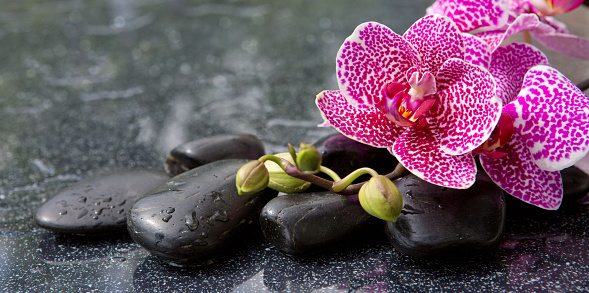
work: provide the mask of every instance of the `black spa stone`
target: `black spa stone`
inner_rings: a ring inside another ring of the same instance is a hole
[[[38,226],[55,232],[85,234],[119,233],[126,232],[126,217],[130,208],[136,200],[152,189],[169,179],[168,175],[162,171],[139,169],[121,169],[107,172],[78,182],[63,190],[39,207],[35,215],[35,221]]]
[[[250,134],[227,134],[202,138],[183,143],[172,150],[165,164],[165,171],[174,176],[180,174],[189,170],[214,161],[226,159],[248,159],[252,160],[257,159],[265,154],[263,143],[255,136]]]
[[[347,239],[357,235],[376,222],[376,218],[371,216],[364,211],[357,200],[351,200],[346,197],[330,192],[316,192],[310,193],[289,194],[277,197],[268,202],[260,214],[260,224],[264,235],[276,248],[285,253],[293,255],[304,255],[321,251],[331,247],[336,243],[346,243]]]
[[[375,169],[378,173],[385,174],[394,170],[398,162],[392,154],[385,148],[376,148],[353,140],[341,134],[335,134],[324,138],[314,143],[315,146],[322,156],[322,165],[331,169],[343,177],[347,175],[358,168],[367,167]]]
[[[394,181],[404,198],[404,209],[396,222],[386,222],[386,228],[389,238],[395,249],[405,254],[413,256],[425,256],[449,254],[456,252],[477,251],[497,247],[504,227],[506,208],[503,191],[491,181],[486,174],[479,172],[473,186],[469,189],[461,190],[442,187],[428,183],[413,175],[409,175]]]
[[[563,183],[563,203],[567,204],[575,201],[585,196],[589,191],[589,175],[584,172],[578,168],[574,166],[561,170],[561,175]]]
[[[258,220],[259,214],[264,205],[278,193],[274,190],[266,189],[252,195],[238,195],[235,183],[235,175],[238,169],[249,160],[230,159],[218,161],[196,168],[172,178],[137,201],[130,211],[128,221],[128,230],[133,239],[152,254],[173,265],[193,265],[208,264],[230,252],[233,245],[241,244],[250,239],[251,227],[259,231]]]

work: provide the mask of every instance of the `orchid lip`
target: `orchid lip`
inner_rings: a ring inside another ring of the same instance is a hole
[[[500,147],[506,145],[510,141],[514,131],[513,119],[510,114],[506,112],[502,112],[499,121],[488,140],[472,152],[478,154],[482,153],[496,159],[500,158],[508,154],[496,150]]]
[[[436,101],[433,97],[437,90],[434,76],[428,72],[421,74],[416,68],[412,68],[406,72],[407,83],[391,82],[384,85],[381,90],[383,97],[380,103],[376,105],[385,115],[391,121],[402,127],[413,126],[417,124],[417,120],[430,110]]]

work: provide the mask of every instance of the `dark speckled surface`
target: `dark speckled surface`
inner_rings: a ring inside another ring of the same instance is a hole
[[[124,235],[94,238],[55,234],[34,226],[33,212],[62,188],[106,169],[142,167],[162,170],[168,152],[182,142],[215,134],[247,132],[262,138],[268,152],[286,151],[286,143],[313,142],[332,131],[315,127],[322,120],[314,102],[315,95],[323,89],[336,89],[334,57],[340,44],[361,21],[377,20],[402,33],[419,17],[432,0],[393,1],[269,1],[115,0],[99,1],[55,0],[2,1],[0,12],[0,292],[156,292],[216,291],[223,292],[422,292],[433,291],[580,292],[589,290],[589,206],[576,204],[556,212],[532,212],[524,215],[512,207],[500,250],[477,256],[452,256],[442,259],[416,259],[396,253],[381,234],[313,258],[295,259],[284,255],[262,240],[246,245],[236,256],[207,268],[179,269],[163,265]],[[564,73],[585,72],[588,67],[581,62],[560,67]],[[551,61],[557,68],[562,58]],[[575,83],[583,78],[573,76]]]

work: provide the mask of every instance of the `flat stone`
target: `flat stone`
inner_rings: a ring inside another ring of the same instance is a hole
[[[489,179],[487,175],[482,172],[478,172],[476,181],[471,188],[463,190],[453,189],[437,186],[424,181],[413,175],[409,175],[394,182],[403,195],[404,205],[402,213],[396,222],[386,222],[387,233],[391,242],[396,249],[402,253],[414,256],[424,256],[437,255],[445,253],[483,250],[496,247],[498,243],[504,227],[506,208],[503,191]]]
[[[285,253],[295,255],[301,255],[313,253],[330,248],[337,243],[345,243],[350,238],[359,234],[370,225],[375,223],[377,219],[365,212],[357,200],[352,200],[347,197],[330,192],[317,192],[313,193],[306,193],[290,194],[277,197],[268,202],[260,214],[260,224],[264,235],[276,248]]]
[[[152,189],[169,179],[168,175],[162,171],[139,169],[121,169],[107,172],[78,182],[65,189],[39,207],[34,218],[39,227],[56,232],[82,234],[95,234],[119,232],[126,232],[126,219],[129,209],[136,200]]]
[[[214,161],[226,159],[248,159],[252,160],[257,159],[265,154],[263,143],[255,136],[249,134],[229,134],[225,135],[220,135],[202,138],[190,141],[182,144],[172,150],[165,164],[165,171],[174,176],[180,174],[192,169]]]
[[[249,195],[239,195],[235,185],[235,175],[238,169],[249,160],[230,159],[218,161],[196,168],[175,177],[156,188],[137,201],[130,211],[128,222],[128,230],[133,239],[152,254],[173,265],[209,264],[227,253],[232,252],[231,246],[247,241],[251,235],[245,235],[252,227],[259,228],[257,219],[262,208],[277,192],[267,188],[257,193]]]
[[[574,166],[567,168],[560,171],[563,183],[563,203],[573,202],[585,196],[589,193],[589,175],[584,172],[580,169]]]
[[[358,142],[347,137],[342,134],[336,134],[325,137],[314,143],[315,146],[322,156],[322,165],[327,167],[339,174],[342,178],[358,168],[367,167],[374,169],[381,174],[385,174],[394,170],[398,162],[394,156],[385,148],[377,148]]]

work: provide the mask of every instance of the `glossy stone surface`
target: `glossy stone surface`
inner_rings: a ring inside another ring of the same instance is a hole
[[[360,143],[341,134],[336,134],[327,136],[314,143],[321,155],[323,160],[322,164],[336,172],[342,178],[358,168],[367,167],[374,169],[381,174],[385,174],[394,170],[398,162],[394,156],[385,148],[377,148]]]
[[[331,192],[317,192],[313,193],[303,193],[283,195],[273,199],[265,205],[260,214],[260,226],[265,237],[279,250],[285,253],[295,255],[305,255],[315,253],[324,250],[332,250],[339,245],[350,242],[350,238],[365,237],[362,233],[370,230],[370,226],[380,221],[365,212],[357,201]]]
[[[442,187],[428,183],[413,175],[406,176],[394,181],[403,196],[404,206],[402,212],[396,222],[387,222],[386,229],[390,239],[395,249],[412,256],[429,256],[443,254],[449,254],[471,250],[491,250],[498,245],[504,226],[506,214],[506,206],[502,190],[491,181],[486,175],[479,171],[475,183],[469,189],[461,190]]]
[[[226,134],[206,137],[186,142],[178,146],[171,151],[165,164],[166,172],[174,176],[182,173],[202,165],[215,161],[225,159],[248,159],[252,160],[257,159],[265,154],[263,143],[255,136],[248,134]]]
[[[573,166],[560,171],[563,183],[563,204],[574,204],[575,201],[585,196],[589,193],[589,175],[580,170],[579,168]]]
[[[142,249],[117,238],[54,240],[58,235],[35,225],[34,214],[41,204],[71,184],[107,168],[138,168],[161,169],[170,151],[182,143],[196,138],[229,133],[250,133],[262,139],[268,153],[285,152],[287,143],[314,142],[335,130],[315,127],[323,121],[313,101],[319,91],[337,89],[334,58],[340,45],[359,23],[372,20],[385,24],[401,35],[420,16],[433,0],[340,0],[244,1],[222,0],[106,0],[30,0],[26,1],[2,1],[0,8],[0,173],[0,292],[175,292],[199,292],[199,288],[217,288],[221,291],[248,292],[296,291],[349,292],[351,287],[359,292],[439,292],[581,292],[589,290],[589,226],[589,206],[574,205],[560,211],[528,214],[508,209],[504,238],[509,245],[488,256],[454,260],[416,260],[395,251],[388,241],[363,239],[363,245],[303,260],[286,255],[262,241],[215,265],[218,270],[173,269]],[[551,64],[577,84],[589,76],[589,62],[567,58],[546,49]],[[571,30],[588,38],[589,7],[560,16]]]
[[[83,234],[98,234],[122,232],[126,232],[127,213],[136,200],[170,178],[167,174],[158,170],[134,169],[123,169],[110,171],[78,182],[61,191],[57,195],[41,205],[35,214],[35,221],[37,225],[45,229],[57,232]]]
[[[218,258],[231,253],[234,245],[246,243],[249,237],[247,233],[253,228],[258,229],[257,220],[262,207],[278,193],[268,188],[250,195],[238,195],[235,183],[236,171],[249,160],[230,159],[213,162],[191,170],[173,178],[154,189],[136,202],[130,210],[128,218],[128,232],[134,240],[151,253],[175,265],[210,263]]]

